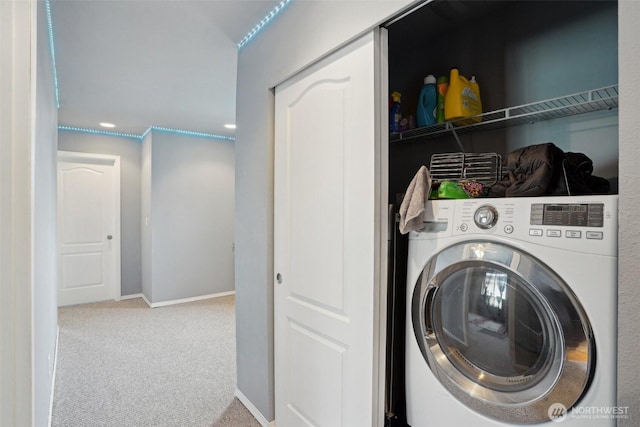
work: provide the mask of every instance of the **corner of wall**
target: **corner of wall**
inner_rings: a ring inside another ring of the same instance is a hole
[[[141,258],[142,266],[141,270],[142,292],[145,298],[149,303],[153,302],[152,275],[152,189],[152,146],[153,132],[148,132],[142,140],[141,167],[141,240]]]

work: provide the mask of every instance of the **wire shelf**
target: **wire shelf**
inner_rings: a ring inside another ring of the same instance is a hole
[[[574,94],[484,113],[478,116],[481,120],[477,123],[469,124],[461,124],[469,118],[456,121],[449,121],[390,135],[390,142],[400,142],[419,138],[426,139],[437,137],[444,133],[451,132],[462,133],[485,129],[495,129],[553,119],[596,111],[609,110],[618,107],[618,84]]]

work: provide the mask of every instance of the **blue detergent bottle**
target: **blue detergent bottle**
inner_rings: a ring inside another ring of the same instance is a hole
[[[436,78],[432,75],[428,75],[424,80],[424,85],[421,90],[419,97],[416,118],[418,127],[428,126],[436,123],[437,111],[437,97]]]

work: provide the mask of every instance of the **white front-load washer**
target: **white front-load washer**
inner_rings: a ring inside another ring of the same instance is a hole
[[[614,426],[621,411],[616,405],[617,237],[617,195],[453,200],[427,201],[424,217],[424,229],[409,233],[406,357],[406,391],[408,424],[413,427],[492,427],[561,422],[565,426]]]

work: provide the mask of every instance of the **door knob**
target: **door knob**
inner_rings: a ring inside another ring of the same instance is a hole
[[[277,273],[276,278],[277,283],[280,284],[282,283],[282,275],[279,273]]]
[[[107,235],[107,240],[112,240],[112,235]]]

